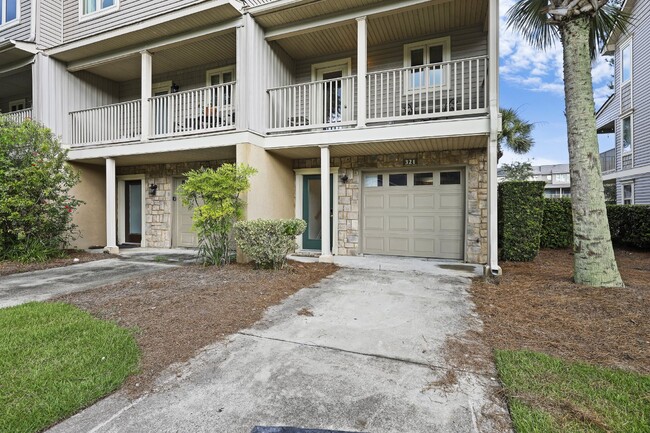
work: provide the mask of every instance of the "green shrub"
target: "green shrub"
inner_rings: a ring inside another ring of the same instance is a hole
[[[232,232],[234,224],[242,217],[245,204],[240,195],[250,188],[250,177],[257,172],[254,168],[241,164],[224,164],[217,169],[203,168],[186,173],[187,179],[179,189],[179,193],[185,205],[193,208],[193,227],[197,232],[199,240],[198,256],[206,265],[224,265],[229,263],[236,254],[232,240]]]
[[[513,181],[501,183],[499,187],[499,219],[500,253],[501,259],[509,261],[531,261],[536,257],[539,251],[544,211],[544,200],[543,195],[545,182],[531,182]]]
[[[541,248],[567,248],[573,246],[573,226],[571,200],[567,198],[554,199],[548,198],[544,200],[544,215],[541,240]]]
[[[650,206],[646,205],[608,205],[607,210],[612,240],[615,245],[624,246],[630,246],[643,249],[650,249]]]
[[[286,255],[296,248],[295,237],[303,233],[306,228],[306,222],[300,219],[280,220],[258,220],[238,222],[235,226],[235,238],[243,253],[251,259],[257,268],[274,269],[281,269],[286,263]]]
[[[66,162],[67,152],[49,129],[29,120],[19,123],[0,115],[0,260],[15,260],[25,262],[43,261],[60,254],[67,243],[74,239],[76,226],[72,222],[72,217],[75,210],[82,202],[70,195],[69,191],[79,180],[79,176]]]

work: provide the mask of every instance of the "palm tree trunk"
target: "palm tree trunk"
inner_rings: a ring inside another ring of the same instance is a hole
[[[574,230],[574,279],[576,283],[592,286],[619,287],[623,285],[615,259],[607,217],[602,180],[595,118],[589,42],[589,19],[586,17],[570,20],[561,27],[564,61],[565,98],[568,133],[568,143],[571,178],[571,190]]]

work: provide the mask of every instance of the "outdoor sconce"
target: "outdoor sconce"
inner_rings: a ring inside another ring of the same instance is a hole
[[[179,92],[180,88],[180,86],[173,82],[172,81],[171,89],[171,93],[175,93]]]
[[[151,196],[155,196],[158,186],[155,184],[150,184],[149,189],[149,195]]]
[[[346,184],[347,183],[349,179],[347,175],[343,175],[340,179],[342,183]]]

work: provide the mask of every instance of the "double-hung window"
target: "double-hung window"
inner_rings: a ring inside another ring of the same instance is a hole
[[[0,27],[5,25],[14,23],[18,22],[19,18],[19,6],[20,0],[0,0]]]
[[[621,83],[624,84],[628,82],[632,79],[632,47],[631,43],[629,43],[621,49]]]
[[[119,5],[119,0],[80,0],[80,8],[81,16],[83,17],[117,8]]]
[[[443,63],[450,61],[450,37],[436,39],[404,45],[404,63],[409,72],[407,75],[408,82],[407,89],[420,89],[426,87],[433,87],[446,86],[448,79],[448,69]]]
[[[622,119],[622,148],[623,154],[630,154],[633,150],[633,139],[632,122],[632,118],[633,117],[629,116]]]
[[[627,183],[622,185],[622,192],[623,204],[626,205],[630,205],[634,204],[634,184],[632,183]]]

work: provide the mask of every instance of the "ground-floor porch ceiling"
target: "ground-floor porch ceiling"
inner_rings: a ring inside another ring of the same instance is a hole
[[[137,23],[124,26],[78,41],[73,42],[48,50],[48,54],[57,59],[66,62],[74,62],[131,48],[140,48],[159,40],[186,33],[196,32],[197,30],[215,27],[222,23],[241,17],[241,13],[233,0],[217,0],[208,2],[203,2],[193,7],[188,7]]]
[[[458,1],[428,2],[382,14],[368,15],[368,46],[378,46],[392,42],[403,41],[435,34],[445,34],[455,29],[473,27],[484,27],[488,14],[488,0],[464,0]],[[355,50],[357,41],[357,24],[353,13],[348,11],[349,18],[321,27],[314,22],[312,27],[303,22],[295,31],[282,36],[280,30],[270,30],[270,39],[275,40],[293,59],[302,59]],[[363,11],[359,11],[359,16],[363,15]]]
[[[235,160],[236,156],[236,145],[230,146],[198,149],[164,152],[142,153],[138,154],[118,156],[114,158],[118,167],[125,166],[166,164],[177,163],[201,161],[228,160]],[[92,157],[83,159],[75,159],[71,162],[98,165],[105,165],[105,158]]]
[[[32,75],[31,71],[32,67],[31,62],[29,65],[4,73],[0,72],[0,79],[2,80],[2,84],[0,87],[0,99],[8,98],[19,95],[23,95],[31,99],[32,97]]]
[[[435,151],[445,151],[487,148],[487,144],[488,138],[484,135],[477,135],[473,136],[465,136],[441,138],[433,138],[414,140],[403,140],[393,141],[360,143],[330,146],[330,153],[332,157],[342,157],[372,155],[411,153]],[[281,149],[268,149],[272,152],[291,159],[297,159],[316,158],[320,157],[320,150],[319,146],[310,146],[308,147],[297,147]]]
[[[208,35],[195,39],[148,50],[152,53],[153,75],[167,73],[213,63],[234,63],[236,59],[236,33],[234,28],[216,35]],[[111,61],[101,62],[83,69],[116,82],[121,82],[141,78],[141,54],[136,51],[124,57],[119,57]]]

